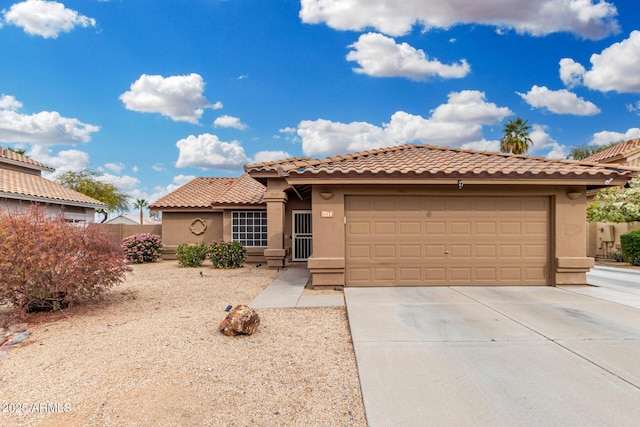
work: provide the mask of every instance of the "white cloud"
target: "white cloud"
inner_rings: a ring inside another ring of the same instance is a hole
[[[580,64],[569,58],[564,58],[559,61],[560,67],[560,77],[563,82],[567,87],[572,88],[578,86],[582,84],[584,75],[586,71],[584,67]]]
[[[624,133],[617,132],[613,131],[604,131],[598,132],[594,134],[592,139],[589,143],[589,145],[606,145],[615,142],[620,142],[638,138],[640,138],[640,128],[630,128]]]
[[[20,27],[28,34],[41,36],[45,38],[57,38],[61,32],[69,32],[76,27],[96,27],[96,20],[80,14],[74,10],[66,8],[64,4],[55,1],[33,0],[28,0],[22,2],[13,4],[8,11],[3,11],[4,19],[6,23]]]
[[[22,114],[18,112],[22,104],[12,96],[4,95],[0,98],[0,142],[9,143],[52,144],[70,144],[90,141],[91,133],[99,131],[99,126],[82,123],[78,119],[62,117],[58,112],[51,112],[45,111],[30,115]]]
[[[430,119],[400,111],[393,114],[389,123],[378,126],[364,122],[340,123],[326,120],[302,121],[298,127],[298,134],[302,140],[302,147],[305,155],[329,155],[359,151],[413,142],[418,142],[436,145],[458,147],[466,143],[482,141],[482,126],[497,123],[512,113],[508,108],[495,105],[486,101],[484,92],[475,91],[450,92],[448,102],[433,110]]]
[[[588,88],[604,92],[615,91],[621,93],[627,93],[640,92],[640,48],[640,31],[632,31],[629,38],[605,48],[600,54],[593,54],[590,59],[592,69],[588,70],[571,59],[565,58],[560,63],[560,74],[563,82],[575,85],[581,82]]]
[[[224,116],[217,117],[214,122],[214,127],[221,127],[232,128],[240,130],[246,129],[246,124],[242,123],[239,118],[227,115],[222,115]]]
[[[481,139],[483,140],[472,142],[462,144],[460,148],[465,149],[481,151],[494,152],[500,152],[500,141],[496,140],[487,140]]]
[[[222,109],[223,107],[223,106],[222,102],[218,101],[212,105],[211,106],[212,109],[215,110]]]
[[[56,169],[53,173],[49,174],[48,178],[52,178],[66,171],[80,171],[88,168],[92,165],[89,159],[89,154],[83,151],[73,149],[60,151],[55,155],[51,155],[52,151],[49,146],[37,145],[33,145],[26,154],[30,157],[47,165]]]
[[[238,141],[227,142],[221,141],[216,135],[208,134],[202,134],[197,136],[191,135],[184,139],[179,140],[176,144],[179,150],[179,156],[175,167],[195,167],[203,169],[220,169],[231,170],[240,169],[244,164],[248,163],[248,159],[243,148]]]
[[[151,113],[159,113],[176,121],[182,121],[197,124],[206,107],[218,108],[218,104],[211,106],[203,94],[205,87],[204,81],[200,75],[193,73],[188,75],[164,77],[159,75],[148,75],[144,74],[130,86],[130,90],[122,94],[119,98],[128,110]]]
[[[165,170],[164,166],[161,164],[155,164],[151,166],[152,170],[156,171],[157,172],[161,172]]]
[[[111,184],[115,186],[118,190],[126,194],[130,193],[135,190],[138,185],[140,185],[140,179],[126,175],[119,176],[107,173],[105,173],[95,178],[102,182]]]
[[[312,24],[325,23],[332,28],[340,30],[362,30],[366,28],[373,28],[383,33],[395,36],[406,34],[417,24],[426,29],[433,28],[447,28],[459,24],[479,24],[495,26],[500,29],[511,28],[517,32],[540,36],[556,32],[569,32],[588,39],[600,39],[618,31],[619,27],[615,18],[617,14],[616,8],[612,3],[601,0],[548,0],[542,1],[520,0],[476,1],[462,0],[403,0],[301,0],[300,18],[303,22]]]
[[[562,158],[566,157],[565,147],[561,145],[550,136],[547,132],[547,128],[538,124],[533,124],[529,135],[534,145],[529,150],[529,154],[543,154],[549,158]]]
[[[126,166],[122,163],[105,163],[104,168],[113,172],[117,174],[120,174],[125,167]]]
[[[253,157],[250,161],[250,163],[259,163],[279,160],[289,158],[292,156],[285,151],[260,151],[255,153]]]
[[[357,62],[360,68],[352,68],[355,72],[377,77],[403,77],[419,81],[425,80],[432,76],[437,76],[443,78],[462,78],[470,72],[470,67],[464,59],[454,65],[446,65],[435,59],[430,59],[423,50],[418,50],[406,43],[397,44],[392,38],[376,33],[367,33],[360,36],[358,41],[349,46],[352,50],[347,54],[346,60]]]
[[[640,101],[636,101],[638,102],[631,104],[627,104],[627,109],[629,112],[636,113],[640,115]]]
[[[139,171],[139,167],[136,165],[135,165],[132,167],[132,171],[136,173]]]
[[[575,94],[565,89],[553,91],[544,86],[539,86],[535,85],[526,94],[515,92],[534,108],[541,108],[557,114],[569,114],[581,116],[589,116],[599,114],[600,110],[596,105],[579,97]]]

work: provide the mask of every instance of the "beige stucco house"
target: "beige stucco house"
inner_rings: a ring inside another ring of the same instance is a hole
[[[272,267],[281,267],[291,262],[305,262],[311,272],[314,286],[531,285],[582,284],[594,260],[586,255],[586,192],[591,189],[626,183],[640,171],[604,165],[419,145],[404,145],[323,159],[297,158],[245,166],[245,174],[239,178],[199,178],[152,204],[149,208],[163,212],[163,238],[165,245],[174,247],[186,241],[237,240],[248,246],[254,261],[262,260]]]
[[[589,256],[606,258],[610,257],[612,253],[620,251],[620,236],[630,231],[640,229],[640,222],[630,223],[595,223],[588,223],[587,252]],[[583,161],[598,162],[612,165],[631,166],[640,167],[640,138],[619,143],[615,145],[584,159]],[[596,195],[597,190],[592,190],[587,193],[588,202]]]
[[[48,216],[54,216],[62,214],[67,222],[93,222],[95,217],[95,210],[106,208],[106,204],[42,177],[42,172],[53,172],[54,169],[29,157],[4,148],[0,146],[0,211],[27,210],[34,202],[44,208]]]

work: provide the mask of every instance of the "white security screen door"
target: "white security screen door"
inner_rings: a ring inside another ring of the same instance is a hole
[[[311,211],[293,211],[292,232],[293,247],[292,248],[292,261],[306,261],[311,256],[312,250],[312,215]]]

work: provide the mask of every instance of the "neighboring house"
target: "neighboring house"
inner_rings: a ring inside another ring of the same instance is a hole
[[[220,239],[241,241],[257,257],[262,255],[270,267],[281,267],[292,261],[306,261],[315,286],[530,285],[584,284],[593,260],[585,255],[586,224],[584,220],[587,190],[625,183],[640,172],[606,165],[418,145],[405,145],[322,159],[299,158],[244,166],[246,174],[239,178],[198,178],[149,206],[163,212],[163,241],[179,236],[172,244],[190,241]]]
[[[109,220],[104,223],[107,224],[115,224],[136,225],[140,225],[140,219],[139,214],[122,214]],[[143,217],[143,225],[157,225],[161,224],[161,221],[148,217]]]
[[[612,163],[625,166],[640,166],[640,138],[638,138],[617,144],[604,150],[594,154],[584,159],[583,161],[590,162],[594,162],[610,164]]]
[[[620,251],[620,235],[624,234],[630,231],[640,229],[640,223],[623,223],[619,224],[609,223],[589,223],[588,238],[588,255],[594,257],[602,257],[606,258],[610,257],[612,253]],[[582,160],[607,164],[617,164],[623,166],[631,166],[640,167],[640,138],[620,143],[594,154]],[[592,190],[587,193],[589,203],[598,190]]]
[[[47,179],[41,176],[42,171],[53,172],[53,169],[26,156],[14,152],[5,148],[0,147],[0,210],[8,211],[13,210],[27,210],[34,202],[46,208],[47,214],[51,216],[62,214],[68,222],[93,222],[96,209],[106,208],[106,204]]]

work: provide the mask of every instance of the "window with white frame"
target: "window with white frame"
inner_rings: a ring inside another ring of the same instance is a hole
[[[267,247],[267,211],[232,211],[232,240],[240,243],[246,247]]]

